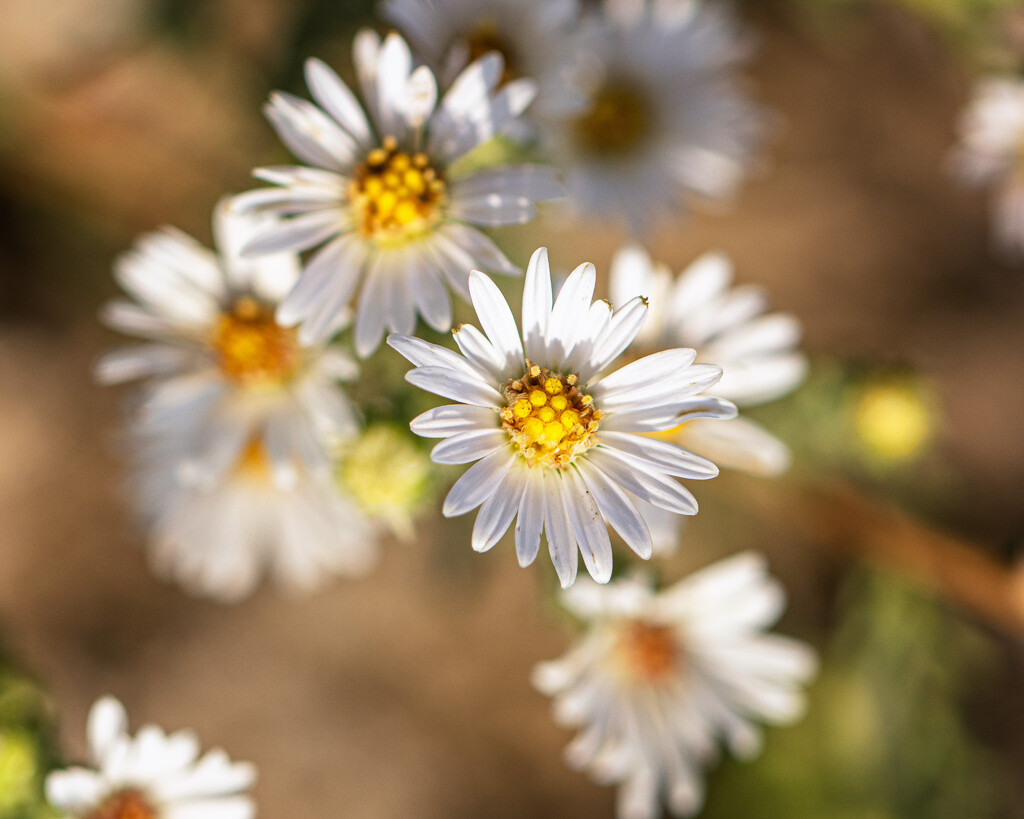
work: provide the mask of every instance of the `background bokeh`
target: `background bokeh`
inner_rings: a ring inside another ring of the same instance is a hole
[[[549,702],[527,682],[532,664],[563,652],[573,627],[553,601],[551,572],[519,570],[507,541],[484,559],[468,549],[468,520],[445,521],[428,509],[410,543],[388,542],[380,568],[366,580],[337,582],[309,598],[289,598],[270,588],[231,608],[190,598],[151,577],[125,497],[118,440],[123,394],[92,384],[91,363],[113,340],[94,316],[114,290],[109,263],[139,233],[167,222],[209,241],[209,211],[222,193],[250,188],[249,168],[283,158],[259,108],[271,87],[299,89],[301,60],[314,53],[343,69],[352,32],[373,13],[366,0],[0,0],[0,627],[6,652],[0,673],[0,818],[43,817],[14,786],[26,769],[46,770],[61,747],[72,760],[84,755],[84,722],[89,703],[107,691],[125,700],[134,721],[195,728],[205,742],[258,764],[260,816],[610,817],[613,793],[565,767],[560,754],[569,735],[549,719]],[[752,765],[725,761],[710,778],[707,817],[1024,817],[1024,570],[1016,569],[1024,519],[1024,270],[991,254],[985,194],[960,190],[945,173],[959,115],[979,71],[1011,64],[1021,29],[1010,3],[944,0],[868,3],[857,0],[755,0],[743,6],[758,43],[748,74],[752,92],[774,114],[759,168],[730,210],[664,225],[648,245],[677,270],[710,248],[732,256],[741,281],[767,286],[777,307],[801,317],[814,366],[806,387],[757,415],[795,448],[791,475],[772,482],[730,474],[694,489],[703,509],[663,573],[670,578],[741,549],[763,549],[790,594],[782,629],[817,645],[824,660],[806,720],[793,728],[768,731],[766,754]],[[917,457],[904,461],[869,452],[852,421],[859,392],[879,381],[914,385],[926,398],[934,433]],[[623,236],[604,226],[572,224],[552,210],[529,226],[499,232],[517,262],[542,243],[562,270],[592,260],[603,273]],[[400,373],[404,365],[386,348],[379,363]]]

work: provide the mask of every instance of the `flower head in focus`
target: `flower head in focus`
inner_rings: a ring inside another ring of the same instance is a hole
[[[591,50],[594,28],[584,19],[579,0],[383,0],[381,13],[404,32],[432,67],[443,85],[447,85],[470,62],[492,51],[500,54],[504,61],[503,83],[525,77],[535,79],[538,95],[528,111],[532,116],[562,116],[582,112],[587,101],[579,82],[580,62]]]
[[[339,453],[336,477],[339,486],[358,506],[360,510],[374,520],[381,522],[397,535],[405,539],[413,538],[413,520],[429,489],[430,467],[429,459],[409,438],[408,432],[383,424],[376,424],[366,428],[359,437],[344,447]]]
[[[536,85],[529,79],[516,79],[498,87],[504,71],[503,57],[491,51],[465,68],[440,98],[435,77],[425,65],[415,69],[407,43],[395,32],[382,41],[368,29],[355,37],[354,60],[366,111],[346,84],[320,60],[306,61],[306,80],[317,105],[282,92],[274,93],[265,111],[287,148],[307,165],[256,169],[255,176],[279,187],[251,191],[235,199],[238,210],[275,213],[287,218],[248,244],[250,254],[305,250],[324,245],[308,262],[296,287],[279,307],[278,317],[286,326],[301,324],[299,339],[310,342],[326,337],[359,289],[354,341],[360,357],[369,355],[380,344],[386,328],[406,334],[414,331],[417,313],[437,331],[451,328],[452,306],[445,283],[468,299],[467,273],[474,266],[509,275],[520,272],[478,228],[524,223],[536,216],[535,203],[562,195],[553,169],[536,166],[505,166],[461,176],[452,166],[455,161],[505,129],[533,100]]]
[[[145,726],[133,737],[129,735],[127,715],[121,703],[110,697],[98,701],[91,709],[87,728],[92,768],[76,767],[51,773],[46,780],[47,797],[52,804],[75,819],[250,819],[256,815],[255,805],[246,792],[255,780],[255,770],[251,764],[231,762],[223,751],[213,750],[200,757],[198,740],[189,730],[167,735],[156,726]]]
[[[719,562],[658,593],[641,579],[621,580],[604,587],[584,581],[562,596],[565,607],[589,624],[585,636],[560,659],[538,665],[532,675],[536,688],[555,698],[555,717],[561,724],[582,730],[565,752],[570,766],[589,771],[597,782],[618,786],[618,819],[657,819],[663,802],[675,817],[698,813],[703,801],[703,769],[717,759],[719,742],[741,759],[759,754],[762,736],[756,722],[783,724],[796,720],[805,708],[802,686],[814,675],[816,664],[812,649],[793,639],[764,633],[778,618],[784,606],[784,592],[767,574],[764,558],[748,553]]]
[[[379,535],[358,504],[328,477],[320,478],[300,469],[286,486],[275,480],[267,444],[254,438],[224,476],[212,486],[191,484],[181,481],[174,468],[176,447],[174,436],[148,440],[136,450],[138,465],[132,480],[137,502],[149,527],[148,550],[155,574],[178,582],[190,593],[232,603],[252,593],[266,572],[285,591],[304,592],[318,588],[330,575],[361,577],[375,566],[379,549]]]
[[[542,119],[543,140],[559,166],[566,170],[569,202],[578,210],[601,217],[624,218],[634,232],[646,231],[654,220],[651,214],[674,214],[693,196],[719,200],[731,196],[744,176],[761,130],[761,116],[741,91],[735,69],[746,53],[739,26],[724,4],[683,0],[604,0],[601,46],[593,51],[599,58],[581,81],[588,103],[583,113]]]
[[[172,228],[144,236],[116,265],[114,276],[131,297],[108,303],[102,316],[109,326],[144,341],[106,353],[97,364],[97,378],[108,384],[142,379],[145,397],[132,425],[138,439],[172,437],[177,448],[173,453],[183,480],[212,486],[234,467],[254,439],[263,440],[275,480],[283,486],[295,483],[301,470],[328,477],[331,469],[331,446],[357,432],[358,414],[337,381],[355,378],[355,363],[338,349],[301,340],[293,329],[281,325],[274,316],[279,301],[293,286],[300,268],[295,254],[278,254],[250,260],[241,258],[240,247],[268,224],[268,219],[239,215],[222,203],[214,213],[217,254]]]
[[[1024,80],[1012,77],[989,77],[978,82],[972,101],[962,116],[960,128],[960,143],[950,159],[953,172],[963,183],[971,186],[991,188],[994,197],[993,236],[997,249],[1011,257],[1024,258]]]
[[[390,336],[389,343],[416,366],[407,375],[408,382],[458,403],[429,410],[413,420],[410,427],[420,436],[444,439],[431,451],[434,462],[449,464],[474,463],[455,484],[442,506],[445,516],[458,516],[480,506],[471,541],[475,551],[491,549],[516,517],[516,550],[521,566],[536,559],[543,530],[562,587],[575,581],[580,551],[589,572],[599,582],[608,582],[612,571],[612,551],[606,521],[639,556],[649,558],[653,548],[648,526],[637,507],[638,500],[680,515],[696,514],[696,500],[675,478],[708,479],[718,474],[716,465],[673,444],[647,437],[693,418],[733,416],[736,409],[730,402],[703,394],[722,377],[718,366],[695,363],[692,349],[672,349],[650,355],[611,373],[604,372],[638,334],[648,310],[645,298],[636,297],[615,312],[606,301],[593,302],[596,273],[592,264],[583,264],[571,273],[554,299],[546,249],[534,253],[526,275],[521,332],[505,299],[489,277],[475,270],[469,278],[472,301],[484,332],[468,324],[453,331],[462,355],[410,336]]]

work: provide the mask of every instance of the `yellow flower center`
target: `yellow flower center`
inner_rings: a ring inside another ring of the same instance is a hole
[[[507,40],[502,37],[499,26],[496,21],[488,19],[479,20],[475,27],[466,34],[464,39],[468,47],[469,62],[473,62],[491,52],[497,52],[504,58],[504,71],[500,80],[500,85],[506,84],[519,76],[520,72],[516,55]]]
[[[573,125],[576,142],[586,151],[597,156],[614,157],[629,153],[645,140],[651,130],[651,112],[642,95],[626,84],[608,83],[599,89],[594,96],[590,110],[576,119]]]
[[[429,481],[429,460],[409,439],[408,435],[389,426],[382,425],[367,430],[342,457],[338,470],[338,478],[346,490],[354,496],[362,508],[372,514],[383,515],[392,512],[410,513],[422,498]]]
[[[445,191],[444,181],[424,153],[409,154],[398,150],[394,137],[387,137],[382,146],[369,152],[364,163],[357,168],[349,184],[348,195],[361,234],[380,243],[401,243],[429,231],[440,221]]]
[[[140,791],[132,789],[124,789],[113,794],[91,812],[82,819],[156,819],[158,814]]]
[[[622,671],[633,681],[645,683],[657,683],[672,675],[678,667],[681,653],[678,640],[672,630],[666,626],[656,626],[636,619],[623,626],[615,645],[615,658],[618,668]]]
[[[507,404],[501,411],[502,425],[518,446],[530,467],[539,464],[561,468],[570,463],[575,456],[596,442],[594,435],[604,414],[594,408],[591,396],[582,394],[577,387],[578,375],[560,376],[527,361],[528,370],[521,378],[510,381],[505,390]]]
[[[917,454],[932,433],[932,419],[930,410],[922,395],[910,387],[894,384],[882,384],[869,387],[863,391],[854,408],[854,425],[859,437],[872,453],[887,460],[906,460]]]
[[[235,302],[230,311],[221,315],[214,329],[210,343],[216,355],[220,369],[225,376],[249,386],[279,385],[295,375],[301,363],[301,353],[294,329],[279,326],[274,317],[273,309],[246,295]]]

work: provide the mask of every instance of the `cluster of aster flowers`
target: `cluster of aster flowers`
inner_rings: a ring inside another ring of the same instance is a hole
[[[382,13],[409,36],[361,31],[352,46],[356,90],[319,59],[306,62],[305,78],[312,100],[275,91],[264,113],[298,164],[257,168],[254,176],[271,185],[222,200],[213,216],[215,251],[170,228],[145,236],[116,265],[116,278],[127,295],[104,310],[106,324],[140,341],[104,355],[96,370],[104,383],[136,382],[126,437],[132,461],[132,492],[144,521],[153,569],[196,594],[237,601],[268,575],[288,589],[311,589],[332,575],[357,575],[373,568],[383,528],[412,536],[409,517],[430,478],[417,449],[392,427],[364,428],[361,412],[343,388],[385,341],[413,365],[405,380],[448,401],[411,418],[411,432],[436,442],[429,457],[438,464],[469,465],[442,502],[445,517],[478,510],[469,543],[477,553],[492,549],[512,527],[517,562],[529,567],[545,543],[566,606],[588,629],[564,658],[536,668],[535,686],[555,698],[558,721],[582,729],[567,751],[568,762],[619,788],[620,818],[691,815],[702,805],[702,772],[722,743],[742,757],[759,748],[757,722],[786,723],[798,717],[815,659],[803,643],[764,633],[782,613],[784,595],[760,556],[743,553],[660,590],[639,574],[613,581],[615,541],[645,560],[678,547],[680,517],[698,513],[697,501],[683,482],[715,478],[720,465],[772,476],[788,466],[786,445],[737,410],[793,391],[806,371],[795,318],[770,313],[762,289],[733,285],[730,261],[712,253],[677,276],[635,244],[623,248],[611,264],[611,301],[596,300],[597,268],[582,263],[556,288],[544,247],[526,265],[521,309],[514,312],[493,277],[523,274],[484,230],[534,220],[540,203],[562,198],[590,217],[615,216],[635,232],[647,228],[652,212],[680,214],[687,199],[728,195],[746,169],[762,118],[741,91],[734,67],[747,50],[737,23],[721,4],[691,0],[612,0],[586,11],[573,0],[386,0]],[[246,791],[254,772],[214,751],[200,759],[193,736],[146,728],[130,738],[123,707],[109,698],[96,704],[88,726],[94,769],[71,769],[49,777],[52,804],[81,819],[241,819],[255,813]],[[546,164],[486,163],[475,149],[497,138],[534,146]],[[478,323],[453,326],[453,293],[471,305]],[[454,348],[420,338],[420,320],[435,332],[452,330]],[[576,582],[580,555],[589,577]]]

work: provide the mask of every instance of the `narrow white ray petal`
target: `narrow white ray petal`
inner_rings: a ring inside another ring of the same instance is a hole
[[[499,382],[504,380],[503,375],[505,371],[505,360],[503,355],[496,351],[491,343],[476,327],[466,324],[461,324],[453,330],[453,338],[461,351],[481,372],[486,373]]]
[[[574,535],[577,541],[587,569],[595,581],[603,584],[610,580],[612,572],[612,548],[605,523],[595,499],[576,469],[567,469],[562,471],[567,506]]]
[[[696,420],[683,425],[676,440],[681,445],[703,454],[722,467],[741,470],[753,474],[771,477],[781,474],[789,467],[791,453],[785,444],[758,424],[746,418],[736,418],[728,421],[712,420]]]
[[[244,255],[262,255],[289,250],[300,251],[311,248],[344,231],[344,220],[341,211],[334,209],[314,211],[285,219],[262,230],[245,245],[242,251]]]
[[[550,555],[562,588],[568,588],[575,580],[578,567],[578,551],[566,505],[569,498],[560,473],[548,469],[544,477],[544,507],[545,531]]]
[[[409,78],[405,115],[408,125],[414,129],[422,128],[431,116],[436,106],[438,95],[437,83],[432,72],[427,66],[421,65],[413,71]]]
[[[258,212],[272,212],[287,215],[337,208],[343,197],[343,191],[339,189],[330,189],[323,187],[301,187],[275,180],[274,184],[288,184],[288,187],[259,188],[233,196],[231,203],[232,208],[239,213]],[[271,170],[258,168],[252,172],[255,177],[266,180],[264,172]],[[344,178],[331,174],[342,185]]]
[[[513,467],[499,489],[484,501],[474,524],[471,541],[473,549],[479,553],[491,549],[505,533],[519,508],[529,470],[524,464]]]
[[[410,260],[409,281],[415,306],[428,325],[439,332],[449,329],[452,323],[452,301],[436,267],[428,260],[415,256]]]
[[[189,351],[169,344],[146,344],[118,348],[104,353],[95,364],[94,373],[98,382],[102,384],[112,384],[180,371],[193,357]]]
[[[355,158],[356,144],[354,139],[344,131],[326,114],[310,102],[285,92],[274,91],[263,110],[282,141],[297,157],[314,166],[333,171],[345,173]]]
[[[538,554],[541,534],[544,527],[544,486],[542,469],[526,469],[525,484],[515,528],[515,536],[517,557],[520,567],[526,567],[533,563]]]
[[[378,56],[376,88],[379,124],[380,133],[385,136],[390,135],[401,141],[405,134],[404,113],[408,105],[407,101],[410,75],[412,68],[412,57],[407,45],[399,34],[392,32],[385,37]]]
[[[714,478],[720,473],[718,467],[708,459],[687,451],[673,444],[640,435],[610,431],[606,432],[602,431],[601,439],[606,444],[650,462],[669,475],[698,480]]]
[[[571,354],[568,358],[565,367],[569,372],[580,372],[593,357],[596,342],[606,331],[612,315],[611,305],[606,301],[598,300],[591,305],[584,322],[584,328],[577,339]]]
[[[508,434],[500,429],[477,429],[450,436],[433,447],[430,458],[436,463],[458,465],[475,461],[508,444],[509,440]]]
[[[610,319],[606,332],[596,341],[592,358],[580,372],[581,377],[586,383],[594,375],[600,372],[612,362],[633,340],[639,332],[647,315],[648,307],[646,300],[642,297],[637,297],[615,311]]]
[[[410,424],[411,431],[422,437],[433,438],[442,438],[479,429],[498,428],[499,420],[496,411],[490,408],[458,404],[453,405],[445,405],[428,410],[413,419]]]
[[[632,388],[652,382],[671,374],[689,369],[696,358],[696,351],[688,348],[677,348],[653,353],[628,364],[599,379],[588,383],[588,389],[594,391],[600,385],[602,394],[621,388]]]
[[[474,196],[453,197],[447,210],[450,216],[481,227],[500,227],[525,223],[534,219],[537,214],[533,201],[526,197],[490,193]]]
[[[513,315],[504,297],[491,279],[479,271],[471,271],[469,279],[469,287],[473,305],[483,329],[494,348],[504,356],[506,370],[511,371],[525,366],[523,348]]]
[[[584,458],[578,462],[579,471],[597,503],[602,515],[619,535],[630,549],[643,559],[649,559],[653,553],[652,538],[644,519],[628,496],[615,482],[610,479],[595,465]]]
[[[514,456],[509,447],[496,451],[474,464],[463,474],[451,489],[444,502],[442,511],[445,517],[455,517],[470,511],[483,503],[493,492],[497,491],[514,465]]]
[[[693,420],[705,418],[726,420],[737,417],[737,410],[735,405],[724,399],[712,396],[700,395],[675,404],[649,407],[641,409],[617,412],[608,416],[602,423],[602,430],[641,433],[657,432],[668,430]]]
[[[475,261],[466,268],[466,274],[473,267],[479,267],[485,271],[508,275],[520,275],[522,270],[510,261],[491,239],[475,228],[453,221],[440,225],[437,232],[459,247]]]
[[[550,316],[547,331],[547,341],[548,353],[561,366],[570,354],[578,337],[585,332],[586,318],[593,300],[593,294],[596,283],[596,270],[593,264],[585,263],[577,267],[566,280],[555,299]]]
[[[441,367],[422,367],[409,371],[406,375],[406,379],[409,383],[440,396],[468,404],[484,407],[497,407],[504,406],[505,400],[494,388],[481,382],[478,377],[471,377],[462,371]]]
[[[390,307],[385,297],[389,287],[388,277],[394,275],[386,255],[378,252],[368,263],[358,304],[355,328],[355,349],[360,358],[366,358],[378,347],[384,335]]]
[[[736,361],[748,356],[763,356],[770,353],[787,351],[798,344],[802,335],[800,322],[793,315],[776,313],[755,319],[712,341],[706,348],[705,354],[708,360],[720,363]]]
[[[284,326],[293,326],[303,320],[321,314],[326,319],[335,316],[350,303],[366,265],[369,252],[367,244],[356,233],[347,233],[327,244],[311,258],[295,286],[279,305],[276,314],[277,321]]]
[[[460,371],[485,383],[489,383],[486,372],[482,372],[464,357],[453,351],[414,336],[395,334],[390,334],[386,340],[389,345],[417,367],[442,367]]]
[[[307,84],[316,102],[326,111],[359,142],[364,145],[368,144],[372,141],[371,129],[361,106],[353,93],[335,72],[319,59],[311,58],[305,62],[305,76]]]
[[[536,202],[549,200],[563,195],[563,187],[554,168],[535,165],[516,165],[502,167],[478,172],[468,177],[460,179],[451,186],[452,198],[471,198],[496,194],[504,198],[515,197],[522,197]]]
[[[525,277],[522,313],[522,328],[526,358],[534,362],[543,361],[547,358],[547,336],[550,316],[552,308],[552,288],[547,248],[541,247],[536,250],[531,257]]]
[[[664,376],[646,383],[626,384],[609,388],[603,383],[589,390],[601,408],[610,413],[622,410],[628,411],[635,407],[676,406],[696,395],[703,393],[718,383],[721,377],[721,368],[716,365],[697,364],[685,369],[666,370]]]
[[[691,493],[675,481],[649,468],[645,462],[638,467],[636,460],[617,450],[599,445],[589,452],[588,456],[599,469],[622,486],[648,502],[672,512],[683,515],[697,514],[698,506]]]
[[[805,379],[808,365],[806,357],[799,353],[792,353],[787,355],[775,356],[764,359],[731,363],[715,392],[743,406],[751,406],[778,398],[790,392]]]

